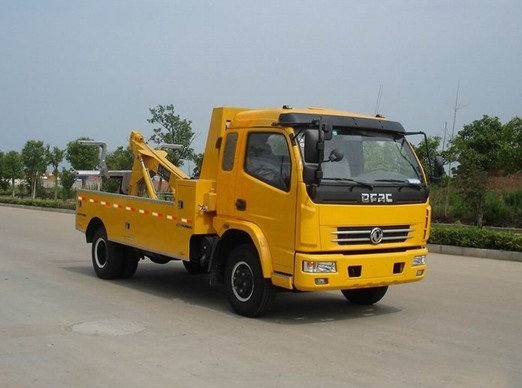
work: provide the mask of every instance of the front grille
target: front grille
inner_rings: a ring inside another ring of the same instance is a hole
[[[377,227],[373,226],[357,227],[341,227],[331,233],[336,237],[330,241],[340,244],[339,245],[358,245],[372,243],[370,236],[372,232],[375,228],[380,228],[383,233],[382,241],[379,244],[385,244],[403,242],[413,237],[411,235],[414,229],[411,229],[409,225],[397,225],[395,226],[385,226]]]

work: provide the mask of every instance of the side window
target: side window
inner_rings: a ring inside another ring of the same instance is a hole
[[[224,153],[222,161],[222,169],[225,171],[229,171],[233,170],[234,164],[234,159],[237,142],[238,137],[237,133],[229,133],[226,138]]]
[[[284,191],[290,191],[291,166],[288,147],[286,139],[283,135],[275,133],[251,133],[248,137],[244,169],[250,175],[264,182]]]

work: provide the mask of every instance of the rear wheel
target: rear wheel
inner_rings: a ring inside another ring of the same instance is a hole
[[[122,270],[119,276],[119,278],[125,279],[132,278],[136,272],[140,257],[136,250],[130,247],[126,246],[124,248],[124,256],[125,256],[123,261]]]
[[[246,244],[233,249],[227,261],[225,275],[225,284],[229,301],[234,311],[240,315],[251,317],[257,317],[262,315],[269,311],[272,306],[275,295],[275,289],[270,280],[263,277],[262,271],[258,255],[256,250],[251,244]]]
[[[107,234],[105,228],[102,226],[97,229],[94,235],[92,246],[92,261],[95,272],[99,278],[106,279],[114,279],[120,277],[124,266],[124,246],[110,241],[107,238]]]
[[[342,290],[342,292],[345,297],[350,303],[358,305],[371,305],[381,300],[387,292],[388,286],[381,287],[367,288],[362,289]]]

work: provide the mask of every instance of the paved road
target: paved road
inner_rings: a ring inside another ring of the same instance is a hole
[[[0,387],[246,387],[347,387],[419,386],[434,387],[522,387],[522,263],[433,254],[429,258],[429,274],[423,282],[393,287],[379,304],[369,308],[350,306],[340,293],[279,294],[271,315],[258,320],[239,317],[230,311],[223,289],[208,287],[205,275],[188,275],[179,263],[163,265],[142,263],[134,279],[110,282],[96,279],[90,265],[90,245],[85,244],[82,235],[74,230],[73,215],[0,206]]]

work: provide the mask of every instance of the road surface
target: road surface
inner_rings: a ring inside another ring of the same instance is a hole
[[[95,278],[90,261],[90,245],[86,244],[82,234],[74,230],[74,215],[0,206],[0,387],[276,387],[397,387],[402,386],[447,387],[522,387],[522,263],[433,254],[429,255],[429,271],[425,281],[390,288],[384,299],[372,308],[349,305],[340,292],[294,294],[280,293],[272,312],[262,319],[249,319],[235,315],[229,308],[223,288],[208,287],[206,275],[189,275],[178,261],[164,265],[142,262],[135,277],[129,280],[105,281]]]

